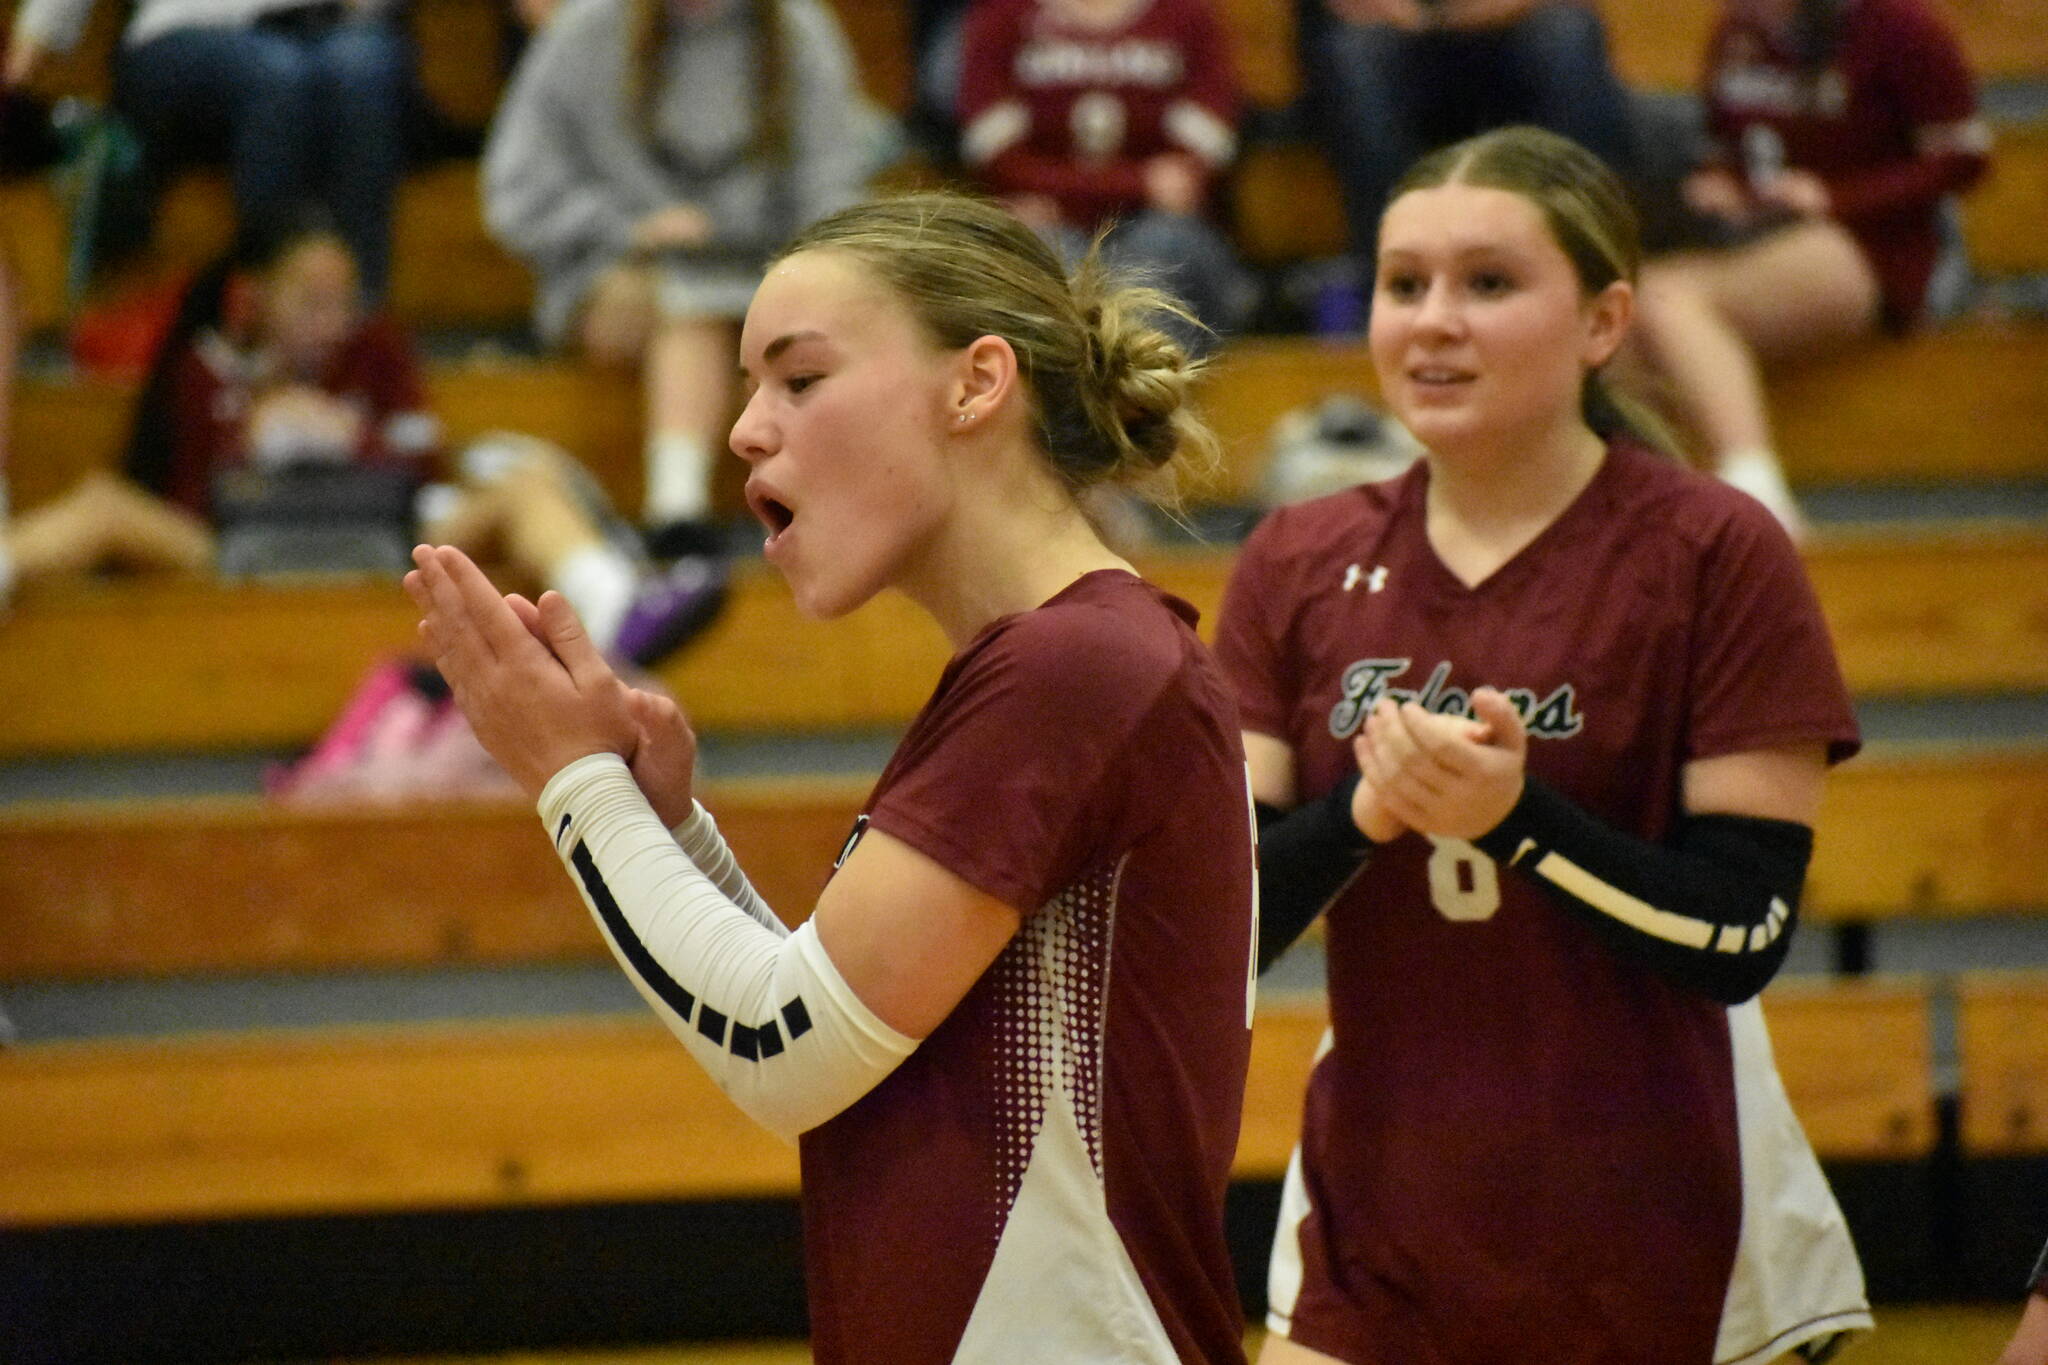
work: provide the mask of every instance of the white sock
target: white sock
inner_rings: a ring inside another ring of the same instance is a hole
[[[640,577],[633,563],[620,551],[608,545],[593,545],[573,551],[554,567],[550,586],[561,593],[582,619],[588,635],[600,651],[610,651],[633,601]]]
[[[1757,446],[1725,452],[1718,458],[1716,472],[1721,481],[1755,497],[1796,537],[1804,531],[1804,520],[1775,453],[1766,447]]]
[[[695,434],[677,431],[658,431],[649,436],[646,452],[646,486],[641,518],[646,525],[659,525],[675,521],[700,520],[708,516],[711,455],[707,442]]]

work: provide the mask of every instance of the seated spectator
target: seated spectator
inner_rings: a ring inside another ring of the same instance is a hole
[[[1710,42],[1703,95],[1717,155],[1686,182],[1685,197],[1709,230],[1705,246],[1650,263],[1639,295],[1639,355],[1667,385],[1681,423],[1693,430],[1725,480],[1756,495],[1797,533],[1801,518],[1773,449],[1761,369],[1884,331],[1903,333],[1919,322],[1942,245],[1941,204],[1976,181],[1985,170],[1991,135],[1977,113],[1974,83],[1956,38],[1925,0],[1723,0],[1721,20]]]
[[[1439,147],[1505,124],[1531,124],[1565,135],[1594,151],[1626,178],[1633,159],[1627,96],[1608,62],[1604,29],[1594,8],[1578,0],[1297,0],[1297,37],[1306,98],[1342,187],[1353,252],[1369,280],[1379,221],[1391,186],[1420,156]]]
[[[646,402],[646,486],[640,515],[661,558],[716,556],[724,540],[711,524],[711,473],[736,405],[738,329],[769,251],[807,222],[858,197],[877,142],[877,120],[858,88],[845,38],[820,0],[585,0],[562,8],[531,40],[489,135],[484,164],[485,213],[492,230],[539,274],[536,327],[546,342],[575,348],[600,363],[638,367]]]
[[[910,107],[905,118],[911,138],[938,164],[949,167],[957,162],[958,117],[962,36],[972,0],[908,0],[911,71]]]
[[[1094,233],[1109,227],[1103,258],[1113,267],[1139,270],[1182,298],[1204,327],[1229,332],[1245,321],[1253,291],[1224,236],[1206,217],[1215,179],[1235,156],[1238,95],[1226,38],[1208,0],[979,0],[968,16],[962,44],[961,156],[969,172],[1073,262],[1080,258]],[[1200,339],[1184,328],[1178,340],[1198,351]]]
[[[329,231],[290,233],[252,276],[215,269],[189,290],[139,400],[125,473],[95,472],[65,494],[15,517],[4,538],[21,581],[106,569],[204,571],[214,564],[218,545],[211,520],[217,475],[242,465],[279,466],[295,461],[349,462],[406,471],[422,484],[423,536],[495,550],[579,605],[597,643],[636,663],[649,664],[676,646],[714,611],[724,582],[648,571],[632,536],[607,534],[607,508],[595,486],[566,456],[541,442],[513,436],[486,438],[462,453],[463,488],[425,484],[439,450],[438,424],[426,408],[420,375],[406,340],[391,321],[362,312],[355,265],[346,245]]]
[[[382,298],[389,271],[393,200],[403,172],[406,101],[413,59],[409,39],[386,0],[136,0],[114,60],[113,104],[140,135],[152,176],[224,146],[242,242],[266,241],[284,231],[308,202],[329,212],[360,265],[369,297]],[[73,49],[86,26],[94,0],[21,0],[0,82],[13,89],[30,81],[52,53]]]

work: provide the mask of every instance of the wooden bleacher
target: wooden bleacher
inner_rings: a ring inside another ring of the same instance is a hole
[[[1232,174],[1225,199],[1233,239],[1247,263],[1267,267],[1346,254],[1350,236],[1335,175],[1318,146],[1302,141],[1268,141],[1249,144]],[[2038,122],[1998,125],[1989,175],[1960,200],[1967,257],[1977,271],[1992,275],[2048,272],[2048,241],[2038,230],[2042,206],[2048,203],[2048,129]]]
[[[1771,394],[1783,458],[1794,485],[2042,478],[2048,470],[2048,327],[1967,322],[1900,341],[1880,342],[1773,377]],[[429,365],[429,398],[455,445],[490,429],[523,430],[555,440],[583,460],[623,508],[638,506],[642,410],[631,378],[569,361],[483,361]],[[1263,472],[1273,424],[1285,413],[1335,392],[1376,393],[1370,358],[1363,345],[1296,338],[1248,338],[1226,348],[1203,387],[1201,401],[1224,442],[1225,465],[1216,485],[1195,491],[1200,500],[1248,501]],[[89,468],[117,466],[134,396],[132,383],[27,378],[18,384],[9,475],[16,509],[25,509],[68,488]]]
[[[424,86],[439,108],[459,124],[482,127],[496,107],[505,79],[497,61],[503,9],[489,0],[424,0],[410,8]],[[1698,70],[1717,0],[1685,0],[1656,6],[1633,0],[1598,0],[1616,69],[1632,84],[1649,89],[1692,89]],[[2041,0],[1939,0],[1939,7],[1955,27],[1974,69],[1986,80],[2033,77],[2048,70],[2048,5]],[[1292,4],[1273,0],[1217,0],[1229,32],[1241,84],[1250,103],[1270,108],[1283,106],[1298,93]],[[890,109],[906,109],[911,87],[906,10],[899,0],[826,0],[841,19],[868,92]],[[56,62],[35,86],[40,93],[106,97],[107,57],[117,39],[118,7],[104,6],[77,52]]]
[[[2048,1153],[2048,974],[2033,972],[1982,972],[1963,975],[1956,984],[1956,1042],[1960,1063],[1960,1140],[1964,1155],[1983,1157],[2041,1156]]]
[[[524,321],[532,290],[523,270],[482,229],[471,166],[442,166],[414,175],[402,195],[392,299],[400,315],[414,326],[508,325]],[[1314,150],[1282,143],[1252,147],[1233,190],[1233,222],[1248,260],[1263,264],[1341,253],[1346,238],[1330,172]],[[483,128],[502,94],[504,76],[497,61],[504,10],[495,0],[427,0],[410,8],[425,87],[437,107],[459,126]],[[2038,128],[2009,130],[1996,176],[1968,205],[1968,233],[1980,267],[1995,271],[2048,269],[2040,235],[2033,230],[2048,160]],[[1692,88],[1716,0],[1657,5],[1601,0],[1616,67],[1633,86],[1664,90]],[[2048,0],[1943,0],[1977,69],[1984,79],[2032,79],[2048,74]],[[1298,92],[1291,5],[1273,0],[1221,0],[1247,100],[1253,107],[1285,108]],[[0,189],[22,274],[30,280],[24,311],[33,327],[48,326],[62,315],[61,220],[44,186]],[[890,109],[906,109],[910,90],[907,17],[899,0],[830,0],[846,28],[867,90]],[[205,259],[226,242],[230,217],[220,176],[198,174],[179,185],[163,207],[156,245],[161,257],[190,263]],[[106,99],[108,56],[117,38],[118,6],[100,6],[83,46],[38,81],[38,92]]]
[[[795,1192],[795,1153],[750,1125],[651,1016],[45,1045],[0,1053],[0,1088],[11,1122],[0,1126],[0,1223],[15,1226],[650,1199],[714,1198]],[[1764,999],[1787,1087],[1818,1150],[1828,1158],[1917,1159],[1932,1149],[1934,1125],[1926,988],[1912,983],[1857,982],[1776,987]],[[1240,1179],[1278,1179],[1297,1133],[1300,1096],[1325,1017],[1320,1001],[1277,998],[1260,1007],[1235,1172]]]
[[[18,806],[0,810],[0,903],[9,907],[8,932],[0,938],[0,983],[207,974],[516,965],[602,958],[604,950],[524,803],[439,803],[327,810],[291,809],[251,799]],[[2019,752],[1873,752],[1838,770],[1829,783],[1802,915],[1815,924],[2048,912],[2048,860],[2009,853],[2048,845],[2048,747]],[[739,858],[770,903],[792,920],[807,915],[868,787],[860,778],[709,782],[705,796]]]
[[[374,659],[412,648],[414,611],[395,586],[376,582],[236,586],[200,578],[52,585],[25,593],[0,630],[0,759],[41,754],[252,749],[309,744],[332,720]],[[2048,538],[2035,528],[1989,528],[1819,538],[1807,558],[1852,688],[1864,693],[1908,696],[2048,687]],[[901,726],[922,703],[947,656],[942,635],[908,600],[887,595],[837,622],[807,622],[771,569],[744,563],[736,572],[734,602],[724,617],[662,675],[706,730],[807,732]],[[1230,565],[1227,551],[1164,554],[1145,560],[1146,572],[1214,617]]]
[[[1629,85],[1652,90],[1692,90],[1698,86],[1700,65],[1718,8],[1717,0],[1683,0],[1658,5],[1637,0],[1598,0],[1597,6],[1606,25],[1613,65]],[[1938,0],[1938,6],[1955,28],[1974,70],[1985,80],[2037,77],[2048,70],[2048,5],[2039,0]],[[1231,33],[1240,81],[1249,103],[1268,108],[1284,107],[1299,93],[1300,83],[1295,60],[1292,4],[1278,0],[1218,0]],[[839,0],[842,14],[853,0]]]
[[[0,1052],[0,1227],[790,1193],[795,1157],[741,1118],[651,1018],[639,1016],[47,1044]],[[0,809],[0,982],[596,961],[604,949],[524,808],[516,804],[301,811],[231,800]],[[300,745],[324,728],[374,656],[410,645],[411,608],[387,585],[247,586],[159,580],[30,592],[0,628],[0,756]],[[2048,750],[1872,752],[1831,779],[1805,913],[1816,924],[2048,911]],[[2048,469],[2048,332],[1967,326],[1841,358],[1773,386],[1788,465],[1800,483],[2041,477]],[[2048,540],[2037,526],[1823,534],[1807,557],[1853,687],[1867,696],[2048,689]],[[802,623],[774,577],[746,566],[732,612],[666,676],[707,729],[822,731],[903,724],[943,664],[945,644],[916,610],[892,598],[835,624]],[[1927,982],[1780,982],[1765,999],[1787,1089],[1823,1156],[1846,1160],[1921,1161],[1937,1143]],[[553,436],[585,459],[624,507],[638,503],[638,402],[628,381],[563,364],[435,367],[434,402],[456,439],[499,426]],[[469,166],[416,174],[403,192],[394,301],[415,326],[496,325],[524,318],[531,285],[482,232]],[[1965,1151],[1997,1155],[2048,1152],[2048,991],[2036,977],[1967,979],[1958,989]],[[755,881],[785,913],[807,909],[866,784],[814,780],[716,785],[706,796]],[[1361,349],[1253,341],[1225,356],[1207,398],[1233,454],[1222,498],[1253,488],[1272,420],[1337,388],[1371,392]],[[128,387],[29,382],[20,397],[10,472],[20,508],[112,459],[126,424]],[[1325,1018],[1319,1003],[1273,998],[1261,1005],[1237,1173],[1275,1179],[1293,1141],[1302,1084]],[[482,122],[496,101],[496,6],[489,0],[424,0],[412,9],[435,99],[458,120]],[[2048,151],[2031,129],[1968,211],[1970,240],[1984,268],[2041,269]],[[1320,161],[1283,146],[1248,164],[1239,191],[1288,206],[1289,222],[1246,218],[1261,262],[1320,254],[1343,233]],[[1604,0],[1619,67],[1638,85],[1689,87],[1712,0],[1655,7]],[[2048,74],[2048,0],[1945,0],[1986,74]],[[43,186],[8,186],[0,197],[35,322],[58,317],[62,224]],[[1225,0],[1252,97],[1277,106],[1295,89],[1286,3]],[[838,0],[873,93],[900,109],[908,88],[899,0]],[[225,239],[226,203],[217,178],[183,181],[167,203],[158,246],[189,261]],[[1222,553],[1163,557],[1148,570],[1214,616],[1228,561]],[[102,13],[98,42],[53,77],[60,88],[94,90],[112,31]]]

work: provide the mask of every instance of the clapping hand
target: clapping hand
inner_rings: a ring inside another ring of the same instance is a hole
[[[1519,713],[1501,692],[1485,687],[1472,693],[1472,718],[1434,714],[1414,702],[1379,701],[1354,743],[1362,774],[1361,792],[1370,784],[1372,805],[1380,817],[1427,835],[1471,840],[1494,829],[1514,807],[1523,789],[1527,736]]]
[[[605,751],[633,758],[641,731],[627,688],[602,657],[568,603],[557,592],[544,594],[525,620],[464,553],[451,547],[419,546],[414,553],[416,569],[405,576],[405,589],[422,612],[421,633],[430,653],[481,744],[518,784],[535,798],[553,775],[578,758]]]
[[[663,824],[673,829],[687,819],[692,807],[696,738],[684,712],[672,697],[643,688],[627,687],[625,694],[627,706],[637,728],[637,738],[627,762],[638,786]],[[547,629],[538,606],[517,593],[505,595],[505,602],[536,640],[548,645]]]

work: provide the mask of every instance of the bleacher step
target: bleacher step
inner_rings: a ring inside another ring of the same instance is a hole
[[[16,1226],[794,1193],[796,1152],[761,1133],[720,1095],[679,1044],[649,1017],[632,1017],[38,1046],[0,1052],[0,1095],[11,1121],[0,1127],[0,1221]],[[1815,1145],[1826,1156],[1900,1159],[1926,1154],[1935,1136],[1925,986],[1914,982],[1869,982],[1773,988],[1765,1004],[1789,1091]],[[1320,1000],[1268,999],[1257,1017],[1235,1176],[1272,1181],[1283,1172],[1295,1138],[1307,1068],[1326,1020]]]
[[[599,959],[605,950],[526,805],[435,802],[301,810],[247,798],[17,807],[0,810],[0,903],[10,907],[9,932],[0,938],[0,983],[255,972],[317,972],[546,964]],[[1828,785],[1802,914],[1815,923],[1939,920],[2000,913],[2048,913],[2048,862],[2034,853],[2048,843],[2048,743],[2031,747],[1874,751],[1835,771]],[[793,920],[808,914],[871,782],[843,777],[709,783],[703,797],[768,903]]]

